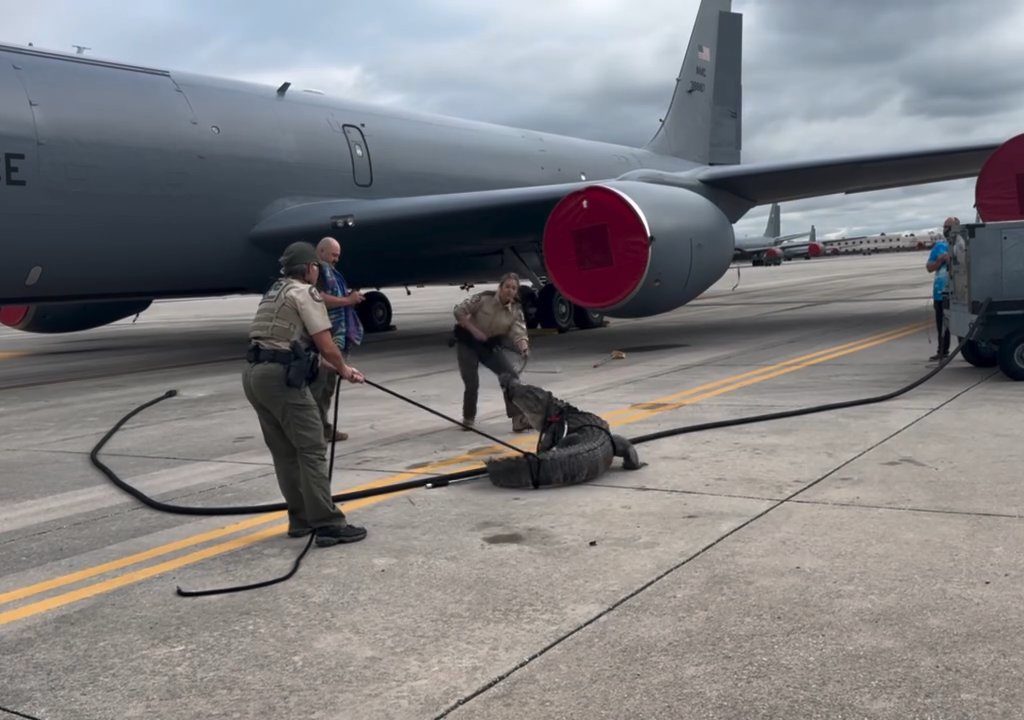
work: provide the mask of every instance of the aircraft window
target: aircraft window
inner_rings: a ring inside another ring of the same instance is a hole
[[[353,179],[356,185],[362,187],[368,187],[372,185],[372,170],[369,149],[362,131],[356,126],[347,124],[342,126],[350,151],[352,162]]]

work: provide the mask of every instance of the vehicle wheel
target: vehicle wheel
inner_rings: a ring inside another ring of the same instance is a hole
[[[1019,332],[1002,340],[998,347],[998,364],[1003,373],[1013,380],[1018,381],[1024,380],[1024,332]]]
[[[536,291],[533,287],[525,286],[520,286],[519,291],[519,299],[522,307],[527,328],[531,329],[539,327],[538,311],[539,307],[538,302],[538,295]]]
[[[387,296],[378,291],[371,291],[364,294],[364,300],[355,308],[366,332],[381,332],[390,329],[392,318],[392,308]]]
[[[581,329],[592,329],[604,326],[604,314],[598,311],[584,308],[578,306],[574,306],[574,321],[576,326]]]
[[[963,344],[961,351],[962,357],[970,364],[976,367],[983,368],[988,368],[996,366],[998,361],[997,356],[997,349],[993,346],[987,343],[970,340]]]
[[[564,332],[570,329],[573,323],[574,305],[561,294],[553,284],[548,284],[541,289],[538,299],[538,311],[537,315],[541,327],[552,329],[556,329],[560,332]]]

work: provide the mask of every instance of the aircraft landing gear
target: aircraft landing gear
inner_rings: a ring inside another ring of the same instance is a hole
[[[584,308],[578,306],[574,306],[574,321],[577,328],[584,329],[591,329],[601,327],[605,324],[604,315],[598,311]]]
[[[539,293],[531,288],[521,288],[520,295],[528,328],[541,327],[565,332],[575,326],[580,329],[588,329],[603,327],[605,322],[603,313],[577,306],[563,296],[553,284],[547,284],[540,289]]]
[[[561,332],[567,331],[572,327],[574,320],[574,312],[575,306],[559,292],[555,285],[549,283],[541,289],[538,298],[538,318],[541,327],[555,329]]]
[[[378,291],[371,291],[364,294],[364,300],[356,306],[356,311],[366,332],[381,332],[391,329],[392,309],[390,302],[384,294]]]
[[[538,303],[538,293],[534,288],[526,286],[520,286],[519,293],[519,299],[522,307],[527,328],[531,330],[540,326],[538,315],[539,304]]]

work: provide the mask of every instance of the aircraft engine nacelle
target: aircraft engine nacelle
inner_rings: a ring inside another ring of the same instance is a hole
[[[824,249],[822,245],[816,242],[809,242],[807,249],[808,255],[813,258],[818,257],[824,254]]]
[[[49,303],[30,305],[10,305],[0,307],[0,323],[19,330],[37,333],[64,333],[89,329],[108,324],[143,311],[152,303],[151,299],[124,301],[103,301],[80,303]]]
[[[714,203],[691,191],[682,188],[631,181],[614,181],[577,190],[560,200],[548,217],[543,234],[543,255],[550,279],[565,297],[577,305],[616,317],[643,317],[673,310],[698,296],[722,276],[732,261],[734,245],[733,225]]]
[[[771,247],[764,250],[763,255],[765,259],[773,260],[783,258],[783,250],[775,247]]]

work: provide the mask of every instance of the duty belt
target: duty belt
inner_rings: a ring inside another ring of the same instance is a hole
[[[294,357],[292,351],[263,348],[257,345],[251,345],[246,354],[246,359],[251,363],[276,363],[286,365],[290,364]]]

